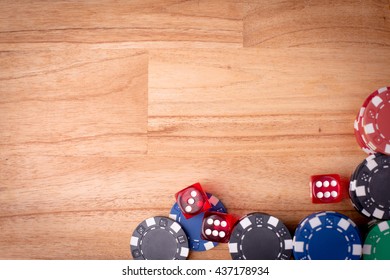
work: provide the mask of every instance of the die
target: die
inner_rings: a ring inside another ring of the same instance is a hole
[[[343,193],[341,179],[338,174],[325,174],[321,175],[315,175],[311,176],[310,185],[310,191],[312,203],[333,203],[341,201],[343,197]]]
[[[203,190],[200,183],[196,183],[184,189],[183,189],[175,194],[176,201],[185,218],[188,219],[197,215],[202,212],[204,212],[211,208],[211,205],[208,199],[207,195]]]
[[[223,213],[219,212],[207,211],[204,215],[202,222],[201,235],[202,239],[208,240],[214,242],[227,243],[233,230],[234,226],[238,220],[238,218],[230,214]]]

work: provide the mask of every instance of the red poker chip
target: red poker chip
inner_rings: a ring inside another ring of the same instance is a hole
[[[354,131],[355,137],[358,143],[362,150],[368,154],[374,154],[375,152],[371,149],[368,146],[365,140],[364,130],[362,126],[362,120],[365,110],[367,106],[374,97],[379,94],[378,90],[376,90],[368,96],[361,107],[357,116],[354,123]]]
[[[360,134],[362,135],[363,140],[372,151],[390,155],[390,87],[385,87],[378,90],[378,94],[373,96],[367,105],[365,109],[362,117],[360,126],[364,132]]]
[[[360,119],[357,117],[354,124],[355,128],[354,132],[355,136],[356,139],[360,147],[365,153],[370,154],[374,154],[375,152],[370,149],[367,145],[363,139],[362,135],[361,134],[361,130],[360,132],[359,128],[361,125],[361,117]]]

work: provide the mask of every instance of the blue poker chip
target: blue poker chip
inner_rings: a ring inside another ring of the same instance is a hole
[[[333,211],[322,211],[324,212],[319,212],[313,213],[309,215],[304,219],[297,225],[296,230],[299,230],[302,226],[303,225],[310,219],[315,217],[319,215],[323,215],[323,213],[326,213],[335,215],[340,217],[341,218],[345,218],[346,216],[340,213]],[[357,225],[349,218],[347,217],[348,220],[351,225],[359,231],[359,229]]]
[[[295,259],[300,260],[342,260],[344,259],[357,260],[361,258],[362,250],[362,243],[359,231],[355,223],[345,215],[335,212],[327,211],[329,212],[321,212],[310,215],[301,221],[296,230],[293,240],[293,254]]]
[[[201,227],[204,214],[205,213],[201,213],[189,219],[186,219],[180,209],[176,202],[171,209],[169,217],[175,220],[180,224],[187,235],[189,243],[190,250],[197,251],[204,251],[209,250],[213,248],[218,245],[218,243],[205,240],[201,239]],[[206,193],[209,199],[209,201],[212,207],[208,211],[215,211],[225,213],[227,212],[226,208],[218,198],[209,193]]]

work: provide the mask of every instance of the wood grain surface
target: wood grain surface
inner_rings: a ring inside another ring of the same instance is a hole
[[[0,1],[0,177],[0,259],[130,259],[129,239],[138,223],[151,216],[168,215],[174,201],[174,193],[198,180],[205,189],[220,198],[230,212],[240,215],[255,211],[262,211],[279,217],[292,232],[299,221],[312,212],[324,210],[341,211],[362,226],[368,221],[354,210],[348,199],[336,204],[311,204],[308,185],[310,174],[337,173],[347,178],[365,156],[356,143],[353,132],[353,121],[365,97],[376,89],[390,84],[390,3],[386,0],[352,1],[222,1]],[[208,252],[191,252],[190,259],[230,259],[227,244],[221,244]]]

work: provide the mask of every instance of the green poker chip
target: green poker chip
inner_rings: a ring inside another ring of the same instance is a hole
[[[367,236],[363,248],[363,259],[368,260],[390,260],[390,221],[382,221],[372,227]]]

